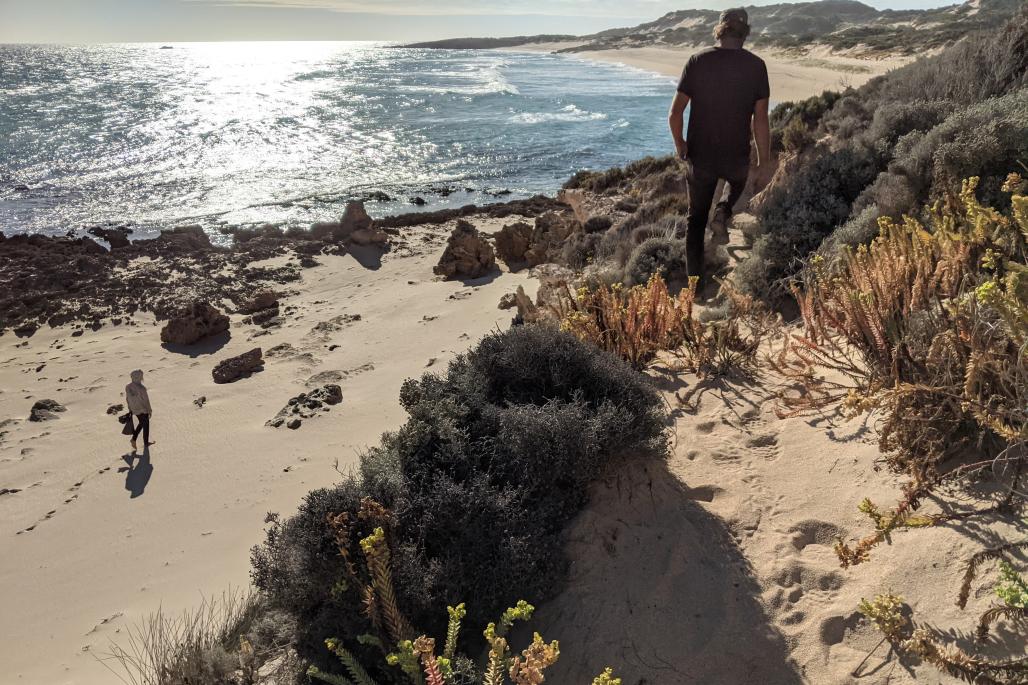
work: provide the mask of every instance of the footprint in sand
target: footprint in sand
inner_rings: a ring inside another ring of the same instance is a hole
[[[685,494],[688,499],[710,503],[720,494],[724,492],[724,489],[713,485],[703,485],[692,488],[687,488]]]
[[[804,520],[791,527],[789,532],[794,534],[792,538],[792,544],[798,550],[802,550],[811,545],[817,545],[832,546],[838,538],[846,537],[846,531],[833,523],[816,520]]]
[[[709,434],[713,432],[717,425],[717,421],[707,421],[696,424],[695,429],[698,432],[704,434]]]
[[[847,616],[831,616],[822,621],[819,632],[822,643],[828,646],[839,644],[843,641],[847,632],[853,632],[857,629],[861,622],[862,616],[859,612],[854,612]]]

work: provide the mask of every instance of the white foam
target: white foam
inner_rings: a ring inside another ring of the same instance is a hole
[[[583,110],[572,104],[565,107],[557,112],[523,113],[514,115],[510,120],[514,123],[530,125],[553,122],[574,122],[598,120],[606,120],[608,115],[604,113],[590,112]]]

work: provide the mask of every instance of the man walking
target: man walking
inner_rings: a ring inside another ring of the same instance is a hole
[[[765,175],[770,161],[770,130],[768,112],[770,90],[766,65],[760,58],[742,47],[750,32],[747,12],[741,8],[723,11],[713,32],[717,45],[694,54],[686,63],[669,115],[669,122],[678,157],[686,161],[689,199],[686,246],[689,275],[704,281],[704,234],[719,178],[726,181],[725,191],[717,205],[711,225],[714,241],[718,244],[728,243],[728,227],[733,207],[743,192],[749,172],[751,135],[756,141],[759,165]],[[691,104],[687,138],[683,136],[684,111]]]

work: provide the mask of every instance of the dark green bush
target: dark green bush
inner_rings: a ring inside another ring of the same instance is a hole
[[[603,233],[575,233],[568,238],[561,249],[561,262],[575,269],[581,269],[595,259],[602,243]]]
[[[484,338],[475,349],[451,362],[444,377],[429,375],[403,383],[401,403],[410,416],[406,424],[362,457],[358,472],[335,487],[311,492],[295,517],[271,524],[265,542],[253,551],[253,580],[275,604],[297,617],[299,653],[325,669],[335,668],[321,641],[329,636],[341,637],[360,656],[361,646],[349,643],[364,630],[356,588],[338,589],[343,565],[324,520],[329,513],[356,512],[360,498],[369,495],[393,510],[393,575],[400,607],[419,629],[439,636],[445,629],[446,605],[468,600],[468,625],[484,625],[520,598],[545,599],[558,591],[567,569],[561,542],[561,529],[586,501],[588,485],[613,459],[665,452],[663,403],[647,379],[614,357],[550,327],[520,326]]]
[[[627,286],[646,284],[654,274],[658,274],[672,287],[681,287],[688,283],[688,275],[685,240],[654,237],[644,241],[633,250],[626,264],[623,281]]]
[[[815,152],[810,160],[785,184],[776,187],[758,215],[763,232],[756,240],[749,257],[737,266],[732,280],[742,292],[772,303],[781,303],[788,295],[788,280],[801,270],[803,260],[839,225],[849,216],[851,205],[866,185],[875,178],[877,167],[873,153],[865,147],[853,149],[845,148],[833,151],[822,149]]]

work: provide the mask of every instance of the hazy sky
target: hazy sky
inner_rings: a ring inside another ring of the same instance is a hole
[[[0,43],[23,42],[80,42],[303,39],[338,40],[407,40],[470,36],[497,36],[544,33],[582,34],[652,20],[670,10],[690,8],[724,8],[741,0],[260,0],[0,0]],[[879,8],[923,8],[954,4],[955,0],[863,0]],[[754,4],[770,4],[764,0]]]

